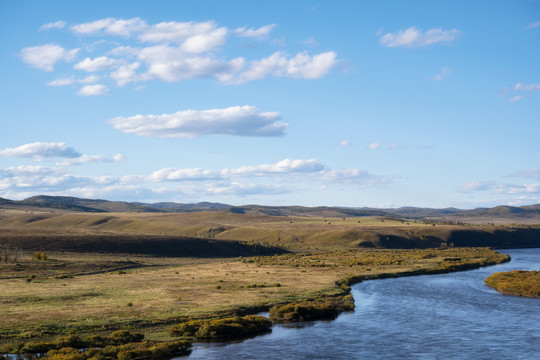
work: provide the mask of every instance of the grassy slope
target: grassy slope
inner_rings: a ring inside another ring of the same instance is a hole
[[[113,235],[159,235],[192,237],[220,240],[237,240],[268,244],[290,248],[347,248],[368,247],[399,248],[424,248],[452,244],[460,246],[528,247],[540,246],[540,227],[478,226],[436,225],[410,221],[382,220],[375,218],[331,218],[309,217],[285,217],[223,213],[217,212],[199,212],[178,214],[132,213],[117,213],[99,214],[77,213],[60,214],[56,213],[2,213],[0,220],[0,229],[11,230],[49,232],[47,236],[52,236],[55,230],[63,232],[67,230],[73,233]],[[0,231],[0,242],[3,235]]]

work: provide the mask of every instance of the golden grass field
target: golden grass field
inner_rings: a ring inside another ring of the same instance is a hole
[[[112,265],[111,270],[126,259],[108,255],[50,253],[46,262],[27,259],[19,263],[26,269],[17,271],[12,269],[14,265],[2,265],[0,305],[2,309],[1,342],[17,339],[39,338],[66,333],[89,334],[126,328],[145,332],[149,339],[167,340],[166,328],[182,319],[216,317],[265,309],[274,304],[341,294],[343,290],[335,282],[345,277],[437,268],[446,262],[458,259],[460,263],[480,263],[498,258],[496,253],[488,250],[476,251],[460,249],[443,250],[377,250],[324,252],[237,259],[192,259],[158,258],[139,256],[129,259],[132,269],[107,271],[107,264]],[[97,264],[101,272],[88,275],[77,275],[94,269]],[[57,269],[50,269],[53,263],[65,264]],[[40,274],[30,281],[25,280],[34,274]]]
[[[171,340],[167,330],[179,321],[196,318],[211,318],[253,313],[268,309],[273,305],[346,294],[348,289],[335,283],[346,278],[348,282],[365,277],[423,271],[432,272],[457,270],[460,266],[472,267],[505,261],[503,256],[489,249],[453,248],[447,241],[455,230],[494,231],[493,227],[437,224],[400,220],[373,218],[282,217],[211,212],[172,214],[138,213],[112,213],[102,214],[5,210],[0,213],[0,343],[46,339],[65,334],[108,334],[114,330],[125,329],[140,331],[152,340]],[[449,246],[444,248],[394,250],[375,248],[384,243],[391,244],[394,238],[409,246],[434,247]],[[34,252],[45,253],[47,260],[36,260]],[[19,250],[15,259],[13,249]]]

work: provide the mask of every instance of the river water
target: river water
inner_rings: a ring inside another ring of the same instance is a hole
[[[516,270],[540,270],[540,249],[512,249],[498,251],[510,254],[512,261],[504,264],[473,270],[448,274],[420,276],[367,281],[353,286],[352,291],[356,304],[356,311],[340,315],[335,321],[306,322],[299,325],[276,325],[269,334],[238,342],[195,344],[189,359],[405,359],[540,359],[540,299],[503,295],[483,284],[484,279],[494,272]]]

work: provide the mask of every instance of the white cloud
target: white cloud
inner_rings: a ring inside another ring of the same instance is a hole
[[[67,50],[60,46],[53,44],[40,45],[42,46],[27,47],[21,50],[21,55],[24,62],[36,68],[47,71],[53,71],[55,63],[61,60],[68,61],[73,61],[79,49]]]
[[[56,166],[68,166],[81,165],[87,163],[91,163],[102,162],[106,163],[123,161],[125,158],[125,156],[121,154],[117,154],[109,159],[102,155],[82,155],[78,157],[58,162],[56,162]]]
[[[256,28],[240,27],[234,30],[224,27],[219,27],[214,21],[198,22],[163,22],[155,24],[148,24],[140,18],[122,19],[106,18],[85,23],[70,26],[71,32],[80,35],[115,36],[127,38],[116,40],[114,49],[78,61],[72,68],[91,73],[109,71],[109,77],[78,79],[70,74],[48,82],[48,86],[65,86],[77,84],[96,84],[92,87],[85,87],[78,91],[78,95],[94,95],[103,94],[110,85],[104,81],[114,81],[116,86],[156,79],[168,82],[175,82],[199,78],[212,78],[224,84],[238,85],[272,76],[296,79],[316,79],[325,75],[338,64],[336,52],[330,51],[312,55],[305,52],[290,55],[284,52],[276,52],[266,57],[247,60],[241,56],[229,58],[220,52],[230,36],[246,38],[261,38],[267,36],[276,25],[270,24]],[[73,61],[79,49],[67,50],[54,43],[40,46],[21,49],[22,60],[35,67],[51,72],[59,60]],[[87,52],[93,52],[106,48],[97,44],[112,43],[102,38],[85,47]],[[135,38],[141,43],[154,43],[149,46],[134,47],[126,41]],[[314,39],[308,41],[308,45],[314,45]],[[46,26],[58,26],[53,23]]]
[[[64,142],[56,143],[34,142],[16,147],[17,148],[6,148],[0,150],[0,156],[21,157],[33,157],[37,158],[56,157],[60,157],[73,158],[82,155],[73,148],[68,146]]]
[[[531,23],[528,27],[529,28],[533,28],[540,27],[540,21],[536,21],[538,22]]]
[[[383,35],[381,31],[379,34],[379,43],[384,46],[389,47],[397,47],[401,46],[408,47],[420,47],[438,43],[449,44],[453,43],[461,33],[458,29],[444,30],[441,28],[436,28],[430,29],[424,32],[413,26],[404,30],[400,30],[395,33],[387,33]]]
[[[148,65],[148,74],[155,77],[168,82],[174,82],[192,78],[216,76],[233,71],[235,71],[234,61],[229,63],[206,56],[186,56],[186,53],[180,49],[171,47],[167,45],[159,45],[148,47],[141,50],[138,57]]]
[[[235,74],[231,73],[216,76],[219,80],[225,83],[236,84],[241,84],[256,80],[262,79],[270,75],[278,77],[284,77],[308,79],[314,79],[319,78],[325,75],[337,64],[336,55],[334,52],[325,52],[317,55],[311,56],[304,52],[298,53],[295,57],[291,58],[280,52],[276,52],[268,57],[263,59],[250,62],[246,69]],[[244,68],[244,62],[238,61],[238,68]]]
[[[53,22],[45,24],[40,27],[39,31],[43,31],[51,29],[61,29],[65,27],[67,23],[64,21],[55,21],[57,22]]]
[[[517,95],[513,97],[508,100],[510,102],[516,102],[521,100],[522,98],[522,96],[518,95]]]
[[[195,35],[186,39],[180,47],[180,51],[181,50],[188,53],[200,53],[209,51],[215,47],[223,45],[225,43],[227,35],[227,29],[223,27],[206,33]]]
[[[75,79],[74,77],[70,77],[68,78],[61,78],[57,79],[47,82],[47,85],[50,86],[66,86],[71,85],[75,83]]]
[[[235,35],[240,37],[244,37],[259,38],[267,36],[272,30],[276,25],[277,24],[270,24],[261,27],[257,29],[243,27],[235,29],[234,32]]]
[[[101,84],[96,84],[94,85],[86,85],[81,88],[77,93],[77,95],[84,96],[96,96],[103,95],[107,93],[108,93],[108,89],[105,85]]]
[[[122,19],[108,18],[86,23],[74,25],[70,29],[76,33],[86,35],[95,35],[103,31],[104,34],[125,37],[129,37],[136,33],[140,32],[147,28],[146,23],[138,17],[126,20]]]
[[[370,150],[374,150],[380,147],[380,143],[376,142],[374,143],[372,143],[368,145],[368,149]]]
[[[223,109],[201,110],[185,110],[172,114],[152,115],[137,115],[129,117],[117,117],[109,121],[114,128],[126,133],[131,133],[143,136],[165,138],[193,138],[206,135],[266,136],[282,136],[289,124],[278,121],[282,118],[278,112],[261,112],[255,106],[236,106]]]
[[[445,78],[449,77],[450,73],[450,72],[449,68],[445,67],[443,68],[442,68],[440,73],[435,75],[430,78],[431,81],[441,81]]]
[[[514,90],[517,91],[525,91],[529,92],[536,91],[540,91],[540,84],[530,83],[532,84],[526,84],[518,83],[514,86]]]
[[[131,64],[126,64],[121,66],[109,75],[116,81],[116,82],[119,87],[123,86],[130,82],[134,82],[146,79],[146,77],[141,75],[137,75],[136,71],[140,66],[140,62],[135,62]]]
[[[198,168],[190,169],[184,169],[166,168],[155,171],[147,177],[147,180],[153,182],[173,181],[188,180],[193,180],[212,179],[217,176],[210,171]]]
[[[87,72],[94,72],[106,70],[117,67],[123,62],[121,60],[109,58],[105,56],[101,56],[93,59],[86,58],[75,65],[74,64],[74,68],[79,70],[83,70]]]
[[[222,169],[221,174],[226,177],[229,176],[267,176],[271,174],[312,173],[323,171],[326,167],[319,163],[314,159],[305,160],[295,159],[297,160],[285,159],[273,164],[263,164],[255,166],[245,166],[235,169]]]
[[[357,169],[349,169],[337,170],[325,169],[321,174],[321,180],[332,183],[337,184],[353,184],[358,185],[363,188],[366,187],[379,187],[384,186],[391,182],[391,178],[372,174],[366,171]]]
[[[163,22],[148,27],[144,32],[139,35],[139,40],[146,42],[181,42],[188,38],[210,32],[217,26],[213,21],[208,21],[206,22]]]
[[[211,195],[231,195],[242,196],[260,194],[267,195],[282,194],[292,192],[289,188],[270,185],[251,184],[247,184],[238,182],[233,182],[229,184],[212,184],[204,188],[204,193]]]
[[[76,83],[87,84],[95,83],[95,82],[99,81],[100,77],[95,75],[91,75],[81,79],[77,79],[73,76],[66,78],[61,78],[57,79],[47,82],[48,87],[49,86],[65,86],[72,85]]]
[[[138,55],[141,49],[136,47],[126,46],[118,46],[111,50],[106,53],[107,55],[111,55],[121,57],[134,57]]]
[[[346,147],[351,145],[350,141],[348,140],[343,140],[340,142],[340,146]]]

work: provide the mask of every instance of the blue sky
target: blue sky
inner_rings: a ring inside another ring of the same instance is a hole
[[[540,203],[540,1],[88,1],[4,1],[0,2],[1,71],[0,197],[15,199],[41,194],[149,202],[165,201],[188,202],[211,201],[235,204],[378,207],[421,206],[470,208],[503,204],[518,205]]]

